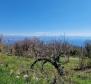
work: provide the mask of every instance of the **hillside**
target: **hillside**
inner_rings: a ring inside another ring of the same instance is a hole
[[[53,66],[50,64],[46,64],[44,68],[44,71],[41,71],[41,66],[40,64],[41,62],[37,64],[33,70],[31,69],[30,68],[31,65],[34,60],[33,58],[28,58],[13,56],[9,56],[2,54],[0,54],[0,84],[50,84],[57,75],[57,73]],[[78,66],[78,58],[74,58],[70,57],[70,62],[68,64],[64,64],[64,67],[66,75],[62,78],[61,76],[61,78],[59,77],[57,78],[58,84],[61,84],[59,83],[64,81],[64,84],[91,84],[91,70],[89,69],[90,70],[80,71],[74,71],[73,69]]]

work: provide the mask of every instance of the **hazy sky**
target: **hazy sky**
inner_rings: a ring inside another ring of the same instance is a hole
[[[64,33],[64,32],[69,35],[82,35],[91,36],[91,0],[0,0],[0,33],[5,34],[9,34],[32,35],[59,35]]]

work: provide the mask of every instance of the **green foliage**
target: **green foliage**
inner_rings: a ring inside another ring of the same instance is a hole
[[[57,76],[58,75],[56,70],[55,69],[52,65],[48,63],[44,65],[45,67],[44,66],[44,70],[42,73],[41,68],[41,62],[37,64],[34,68],[34,70],[31,70],[30,67],[31,63],[35,60],[31,58],[18,57],[14,56],[12,56],[0,55],[0,84],[50,84],[52,82],[55,75]],[[74,71],[73,68],[77,67],[79,62],[79,59],[77,58],[70,58],[70,62],[66,64],[64,64],[65,69],[66,73],[66,76],[62,78],[64,79],[57,78],[58,84],[60,84],[60,80],[61,82],[64,81],[65,81],[65,84],[91,84],[91,71],[83,72],[85,71],[81,72],[83,71]],[[27,75],[26,71],[27,73],[27,70],[29,70],[28,74],[28,78],[26,75]],[[23,77],[25,76],[26,78]]]

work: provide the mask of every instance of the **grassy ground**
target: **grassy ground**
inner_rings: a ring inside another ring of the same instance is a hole
[[[44,71],[41,71],[41,67],[40,63],[35,66],[34,70],[31,70],[30,68],[31,64],[34,60],[35,59],[26,58],[22,57],[10,56],[0,54],[0,84],[49,84],[54,80],[52,79],[56,76],[55,75],[57,76],[57,72],[56,71],[52,65],[48,64],[45,65]],[[60,83],[64,81],[65,83],[63,84],[91,84],[91,70],[89,69],[90,70],[80,71],[74,71],[73,69],[78,66],[79,61],[78,58],[70,58],[70,62],[69,63],[64,65],[65,69],[66,76],[65,74],[65,76],[60,78],[59,76],[58,79],[58,84],[62,84]]]

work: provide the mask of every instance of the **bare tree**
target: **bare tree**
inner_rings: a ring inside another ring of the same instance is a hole
[[[85,43],[86,55],[88,58],[91,58],[91,41],[86,41]]]
[[[0,51],[1,53],[4,47],[3,40],[4,39],[3,35],[0,35]]]
[[[53,65],[57,71],[59,75],[63,75],[63,73],[61,69],[62,69],[60,60],[61,54],[61,46],[59,42],[56,41],[51,43],[43,45],[42,45],[41,49],[42,47],[41,52],[42,53],[37,52],[37,55],[41,56],[39,57],[41,58],[37,58],[33,63],[31,66],[32,70],[33,68],[37,62],[42,61],[43,62],[42,67],[43,69],[43,65],[47,63],[47,62]],[[36,51],[35,50],[35,52],[36,52]]]
[[[91,67],[91,41],[89,40],[90,41],[86,41],[85,44],[85,57],[88,57],[89,60],[88,61],[87,67]]]

